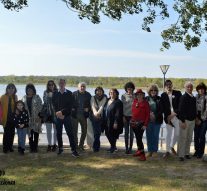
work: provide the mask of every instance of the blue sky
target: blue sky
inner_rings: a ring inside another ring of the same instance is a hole
[[[203,43],[200,47],[188,51],[181,45],[172,45],[171,49],[164,52],[160,52],[161,43],[160,30],[169,25],[170,20],[163,23],[159,22],[153,26],[153,30],[150,34],[141,30],[141,16],[137,15],[133,16],[124,16],[120,22],[111,20],[102,16],[102,22],[96,26],[86,19],[80,20],[75,12],[70,11],[61,0],[30,0],[28,7],[19,12],[13,12],[6,10],[0,3],[0,75],[57,75],[112,76],[135,77],[161,77],[162,75],[159,66],[161,64],[169,64],[170,68],[166,77],[207,78],[207,63],[206,44]]]

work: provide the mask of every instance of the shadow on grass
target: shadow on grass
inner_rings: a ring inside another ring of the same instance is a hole
[[[5,179],[17,181],[15,186],[1,185],[0,190],[26,190],[33,191],[53,190],[57,191],[80,190],[131,190],[145,191],[152,190],[161,190],[165,191],[170,190],[206,190],[207,184],[207,164],[197,160],[192,160],[181,163],[174,157],[167,161],[165,161],[160,157],[142,162],[138,161],[138,159],[124,154],[124,150],[112,155],[109,154],[104,150],[98,153],[94,153],[89,151],[82,153],[81,157],[76,159],[71,156],[67,149],[61,156],[57,156],[56,153],[45,153],[45,148],[41,148],[40,153],[36,154],[32,154],[28,153],[24,156],[20,156],[16,153],[10,153],[6,155],[0,155],[0,168],[6,171]]]

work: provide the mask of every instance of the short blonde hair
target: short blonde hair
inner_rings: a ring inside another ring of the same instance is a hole
[[[85,86],[86,88],[86,83],[84,82],[80,82],[78,85],[79,89],[81,86]]]
[[[147,91],[148,95],[150,95],[150,91],[154,89],[157,91],[157,96],[159,93],[159,89],[157,84],[152,84],[148,87]]]

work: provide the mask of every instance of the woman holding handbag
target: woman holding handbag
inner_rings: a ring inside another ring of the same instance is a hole
[[[49,80],[47,83],[47,86],[45,92],[44,90],[43,99],[44,103],[43,107],[44,117],[44,121],[46,126],[47,134],[48,145],[47,152],[51,151],[55,152],[57,147],[56,143],[57,137],[56,128],[54,122],[54,110],[52,102],[52,97],[54,92],[57,91],[57,87],[54,81],[53,80]],[[52,141],[52,136],[53,138],[53,144]],[[52,132],[52,128],[53,130],[53,135]]]
[[[130,122],[130,126],[131,126],[135,134],[136,139],[137,143],[138,150],[136,152],[133,156],[138,156],[140,161],[145,161],[146,159],[144,149],[144,145],[142,141],[143,134],[148,125],[150,118],[150,110],[149,103],[144,99],[145,93],[141,90],[143,89],[138,89],[136,93],[135,94],[135,98],[132,105],[132,117]]]

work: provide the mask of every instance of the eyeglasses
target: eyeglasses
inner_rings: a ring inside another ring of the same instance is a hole
[[[149,91],[154,92],[152,91],[156,92],[158,91],[156,89],[153,89]]]
[[[48,86],[54,86],[54,84],[48,84]]]

